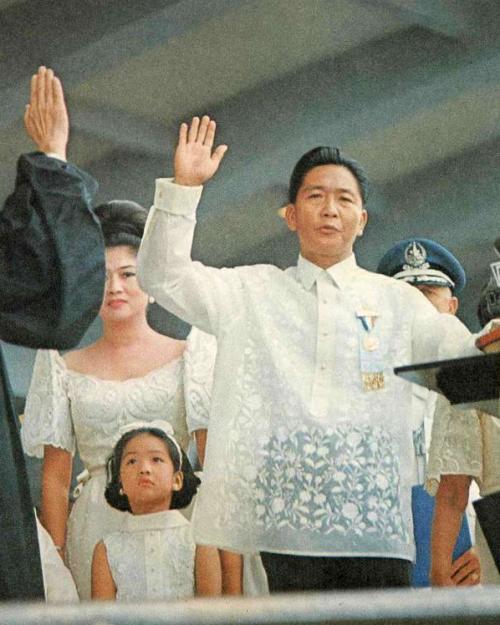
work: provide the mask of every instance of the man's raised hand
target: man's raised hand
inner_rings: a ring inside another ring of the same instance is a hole
[[[42,66],[32,78],[31,85],[30,103],[26,106],[24,121],[27,132],[40,151],[54,153],[64,159],[66,158],[66,150],[69,134],[69,124],[62,86],[60,80],[54,76],[53,71]]]
[[[176,149],[174,161],[175,182],[180,185],[195,186],[203,184],[215,175],[227,149],[227,145],[220,145],[212,152],[215,137],[216,123],[205,115],[201,120],[197,117],[193,118],[190,125],[182,123],[180,127],[178,145]]]

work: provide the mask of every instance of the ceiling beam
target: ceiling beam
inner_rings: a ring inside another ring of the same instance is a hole
[[[208,2],[199,2],[199,0],[182,0],[140,19],[109,32],[103,37],[78,49],[70,54],[53,58],[51,63],[63,79],[66,89],[91,78],[95,75],[113,68],[153,47],[166,45],[169,39],[179,37],[205,20],[231,9],[244,0],[212,0]],[[10,125],[21,117],[24,111],[24,107],[29,95],[29,74],[21,80],[17,80],[13,85],[0,90],[0,97],[2,101],[2,114],[0,118],[0,129]]]
[[[166,152],[167,139],[167,130],[165,124],[137,115],[133,115],[122,110],[98,106],[84,102],[78,101],[71,108],[71,125],[72,131],[80,131],[90,136],[98,136],[111,144],[109,147],[157,157],[164,157]]]
[[[384,5],[394,13],[398,18],[407,20],[409,24],[414,24],[455,39],[462,39],[472,28],[471,18],[473,14],[469,9],[469,4],[467,0],[463,0],[459,3],[455,1],[445,0],[361,0],[367,4],[374,4]]]

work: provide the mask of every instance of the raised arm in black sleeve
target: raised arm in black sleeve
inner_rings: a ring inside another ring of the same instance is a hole
[[[65,161],[69,129],[62,85],[50,69],[41,66],[31,81],[30,103],[26,108],[24,119],[27,131],[40,151],[20,157],[18,164],[15,188],[0,211],[0,339],[34,348],[68,348],[76,345],[99,310],[104,287],[104,246],[100,227],[90,205],[98,185],[92,177]],[[36,525],[12,397],[0,347],[0,454],[3,476],[0,486],[0,535],[3,539],[0,554],[0,600],[31,600],[44,598],[44,588]],[[48,157],[44,152],[57,153],[62,159]]]
[[[35,348],[52,348],[65,349],[75,346],[98,312],[101,303],[104,285],[104,249],[101,229],[91,209],[91,201],[97,189],[97,182],[85,172],[70,164],[41,153],[33,153],[19,157],[15,190],[7,199],[0,216],[0,338],[6,341]]]

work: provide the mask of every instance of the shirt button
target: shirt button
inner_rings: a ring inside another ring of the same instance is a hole
[[[325,298],[323,298],[322,301],[323,304],[328,304],[328,300]]]
[[[320,370],[323,371],[326,369],[326,365],[322,364],[321,366],[320,364]]]

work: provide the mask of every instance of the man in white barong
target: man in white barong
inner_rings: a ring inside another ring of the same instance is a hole
[[[297,265],[284,271],[270,264],[216,269],[191,260],[191,247],[202,188],[219,168],[227,146],[213,150],[216,123],[206,116],[181,126],[173,179],[159,179],[138,260],[140,285],[163,306],[188,322],[217,337],[218,346],[204,476],[194,515],[195,541],[242,553],[261,552],[271,591],[408,586],[414,551],[410,498],[413,470],[413,451],[411,415],[412,386],[393,375],[393,366],[477,353],[473,337],[456,317],[439,314],[420,292],[405,283],[359,268],[352,247],[367,225],[367,178],[359,165],[334,148],[314,148],[298,161],[291,178],[286,218],[289,228],[297,232],[301,248]]]

